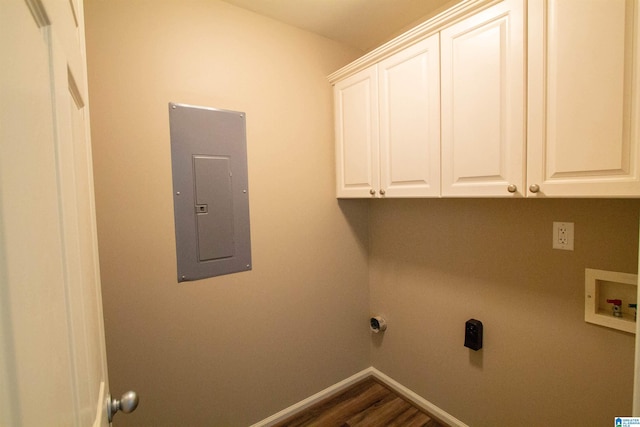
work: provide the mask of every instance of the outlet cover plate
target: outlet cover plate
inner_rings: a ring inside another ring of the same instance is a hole
[[[553,222],[553,239],[552,246],[554,249],[567,250],[574,251],[574,223],[570,222]]]

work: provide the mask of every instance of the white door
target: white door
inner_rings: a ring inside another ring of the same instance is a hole
[[[440,113],[439,36],[436,34],[386,59],[378,64],[380,114],[380,192],[386,197],[440,197]]]
[[[90,148],[82,1],[78,0],[0,0],[0,252],[0,426],[108,426],[106,408],[108,389],[93,196],[92,168]]]
[[[467,197],[480,196],[513,196],[520,197],[524,196],[525,157],[525,110],[524,13],[522,0],[506,0],[441,31],[442,129],[442,195]]]

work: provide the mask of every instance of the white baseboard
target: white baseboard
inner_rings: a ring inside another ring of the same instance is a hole
[[[467,425],[399,383],[373,367],[370,367],[355,374],[350,377],[323,390],[267,418],[252,425],[251,427],[269,427],[290,417],[341,391],[346,389],[352,385],[368,377],[373,377],[383,383],[398,394],[416,406],[429,413],[443,422],[448,424],[453,427],[468,427]]]
[[[416,406],[443,422],[453,427],[469,427],[469,426],[420,396],[416,393],[394,380],[385,374],[370,366],[371,375],[383,383],[398,394]]]
[[[372,368],[368,368],[355,374],[350,377],[323,390],[267,418],[252,425],[251,427],[268,427],[286,419],[303,410],[335,394],[368,377],[374,375],[371,371]]]

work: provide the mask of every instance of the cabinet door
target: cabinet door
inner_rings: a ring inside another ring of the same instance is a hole
[[[341,198],[364,197],[370,197],[377,194],[379,187],[379,148],[377,78],[376,67],[373,66],[337,83],[334,88],[336,140],[337,197]]]
[[[440,193],[440,100],[439,59],[439,36],[436,34],[380,62],[378,66],[380,113],[380,167],[381,193],[386,197],[438,197]]]
[[[442,31],[441,35],[442,75],[442,196],[522,196],[524,182],[525,112],[525,76],[523,52],[524,24],[522,0],[507,0],[478,13]]]
[[[638,133],[640,118],[638,111],[639,78],[636,59],[640,53],[638,34],[638,2],[633,0],[529,0],[529,51],[528,160],[528,183],[539,185],[537,196],[576,196],[589,197],[640,196]]]

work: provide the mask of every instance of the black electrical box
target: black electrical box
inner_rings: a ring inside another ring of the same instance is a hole
[[[483,344],[483,325],[481,321],[475,319],[471,319],[465,322],[465,339],[464,346],[476,351],[481,349]]]

